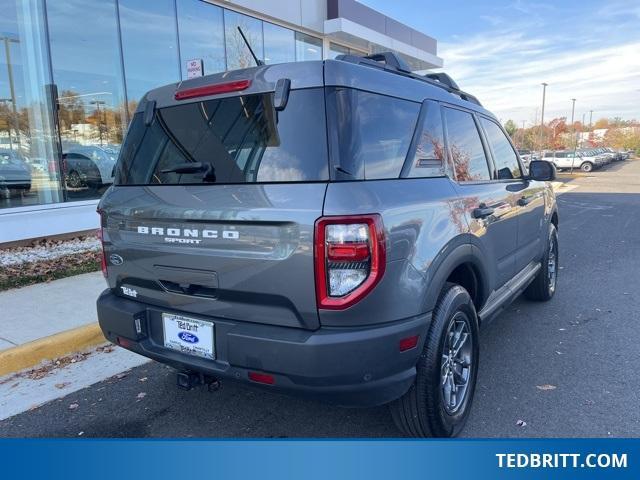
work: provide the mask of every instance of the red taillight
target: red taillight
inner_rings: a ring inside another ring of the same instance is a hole
[[[315,258],[316,292],[318,308],[327,309],[345,309],[357,302],[370,292],[383,276],[386,260],[384,230],[380,216],[376,214],[368,215],[325,217],[317,219],[315,229]]]
[[[399,344],[399,348],[400,352],[403,352],[414,348],[417,346],[419,338],[419,334],[414,336],[408,337],[401,340],[400,340]]]
[[[232,92],[245,90],[250,86],[251,82],[250,80],[240,80],[236,81],[219,84],[208,85],[186,89],[185,90],[177,91],[173,97],[177,100],[182,100],[186,99]]]
[[[263,373],[255,372],[249,372],[248,374],[248,378],[252,381],[259,383],[270,385],[276,384],[275,383],[275,379],[272,375]]]

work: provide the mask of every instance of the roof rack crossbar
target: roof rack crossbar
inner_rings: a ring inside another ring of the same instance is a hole
[[[443,89],[450,93],[458,96],[462,99],[473,103],[482,106],[478,99],[474,96],[461,90],[453,79],[445,73],[433,73],[421,75],[411,72],[410,68],[406,62],[394,52],[382,52],[366,56],[359,56],[347,54],[339,55],[334,59],[346,62],[380,69],[388,72],[405,76],[415,79],[420,80]]]

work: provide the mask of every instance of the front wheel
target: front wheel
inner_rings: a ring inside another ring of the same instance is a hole
[[[593,164],[589,162],[585,162],[580,167],[582,171],[587,173],[592,171],[594,167]]]
[[[426,337],[423,351],[416,366],[416,377],[414,383],[405,395],[390,405],[392,417],[400,430],[407,435],[415,437],[451,437],[456,435],[462,430],[469,414],[475,389],[479,358],[478,323],[476,312],[470,296],[464,288],[455,284],[447,284],[434,310],[431,324]]]

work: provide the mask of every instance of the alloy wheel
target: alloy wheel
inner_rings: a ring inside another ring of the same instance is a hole
[[[548,280],[548,284],[549,292],[552,293],[554,292],[556,287],[557,271],[557,248],[555,240],[553,236],[551,236],[550,240],[548,258],[547,268]]]
[[[446,412],[451,415],[457,413],[465,401],[472,373],[473,344],[470,321],[466,314],[458,311],[451,320],[445,334],[442,354],[441,373],[440,381],[443,405]]]

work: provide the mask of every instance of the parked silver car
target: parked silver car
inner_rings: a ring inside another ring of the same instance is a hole
[[[117,157],[117,151],[111,147],[75,145],[64,148],[63,156],[64,160],[63,164],[67,187],[75,189],[84,187],[99,188],[103,186],[112,184],[114,179],[115,165]]]

